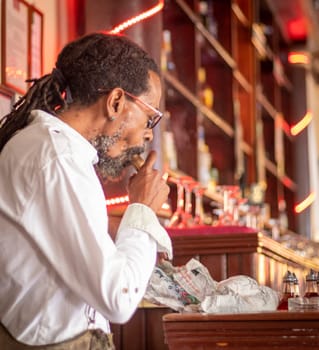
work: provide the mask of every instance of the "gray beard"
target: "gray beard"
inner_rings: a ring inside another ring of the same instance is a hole
[[[146,147],[132,147],[126,150],[116,157],[111,157],[107,155],[107,154],[110,149],[118,140],[120,136],[120,132],[111,136],[107,136],[101,135],[90,141],[90,142],[96,150],[99,158],[98,162],[95,166],[97,172],[102,181],[106,181],[108,180],[113,182],[121,180],[125,168],[131,165],[131,160],[133,155],[143,153]]]

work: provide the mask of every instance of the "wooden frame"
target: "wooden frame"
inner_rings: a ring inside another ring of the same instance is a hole
[[[27,79],[32,78],[38,78],[42,75],[43,65],[42,49],[43,45],[43,14],[33,6],[22,0],[2,0],[1,8],[2,12],[1,17],[2,21],[1,25],[2,33],[1,37],[2,57],[1,69],[2,77],[2,84],[13,89],[20,94],[24,94],[28,87]]]
[[[21,0],[2,0],[2,55],[3,59],[2,66],[2,80],[3,84],[16,90],[21,93],[25,93],[27,89],[27,84],[25,81],[28,77],[28,66],[29,44],[29,27],[28,4]]]
[[[42,76],[43,72],[43,14],[39,10],[32,6],[31,6],[29,10],[30,32],[30,54],[29,77],[32,78],[38,78]]]
[[[2,124],[2,118],[9,113],[10,113],[13,103],[13,99],[14,93],[8,89],[4,87],[0,87],[0,128]]]

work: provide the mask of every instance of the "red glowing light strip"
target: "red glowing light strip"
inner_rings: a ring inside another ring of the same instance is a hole
[[[110,199],[106,199],[106,206],[113,206],[121,204],[128,204],[129,202],[129,196],[127,195],[123,196],[121,196],[112,198]],[[162,207],[160,207],[164,210],[170,210],[170,207],[168,203],[163,203]]]
[[[300,213],[308,207],[314,202],[315,198],[315,193],[313,192],[309,194],[306,199],[305,199],[298,204],[295,205],[295,213]]]
[[[296,124],[293,126],[292,126],[290,130],[292,135],[295,136],[298,134],[307,127],[310,123],[313,117],[311,112],[307,112],[305,116]]]
[[[294,52],[290,52],[288,55],[288,59],[289,63],[294,64],[307,64],[309,63],[309,59],[307,54],[303,53]]]
[[[283,184],[289,188],[294,188],[295,186],[296,185],[292,182],[293,181],[286,176],[283,176],[282,178],[282,182],[285,183]]]
[[[109,199],[106,200],[106,205],[108,206],[121,204],[130,202],[129,201],[129,198],[127,194],[126,196],[117,197]]]
[[[164,0],[160,0],[157,5],[156,5],[148,10],[145,11],[123,22],[112,29],[113,30],[108,31],[109,34],[117,34],[125,30],[133,25],[150,17],[154,15],[162,10],[164,6]]]
[[[285,120],[283,117],[283,116],[276,118],[276,124],[279,128],[280,126],[284,132],[289,136],[291,135],[291,132],[289,124]]]

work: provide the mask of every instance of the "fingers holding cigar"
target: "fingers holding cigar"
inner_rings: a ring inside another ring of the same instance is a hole
[[[131,162],[134,167],[138,172],[144,164],[145,162],[144,158],[140,155],[138,154],[134,154],[132,157]],[[164,172],[162,176],[162,179],[166,182],[167,182],[169,174],[166,172]]]
[[[145,161],[139,154],[134,154],[132,157],[131,162],[133,166],[134,166],[137,171],[141,169],[140,168],[144,165]]]
[[[169,176],[168,172],[164,172],[162,176],[162,178],[166,183],[167,181]]]

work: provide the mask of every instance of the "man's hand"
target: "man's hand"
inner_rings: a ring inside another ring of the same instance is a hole
[[[130,203],[141,203],[146,205],[150,207],[154,212],[158,212],[162,206],[167,200],[169,192],[169,187],[163,177],[163,174],[157,170],[156,171],[153,167],[156,160],[156,151],[151,151],[146,159],[144,164],[136,174],[132,175],[130,179],[129,178],[128,189]]]

